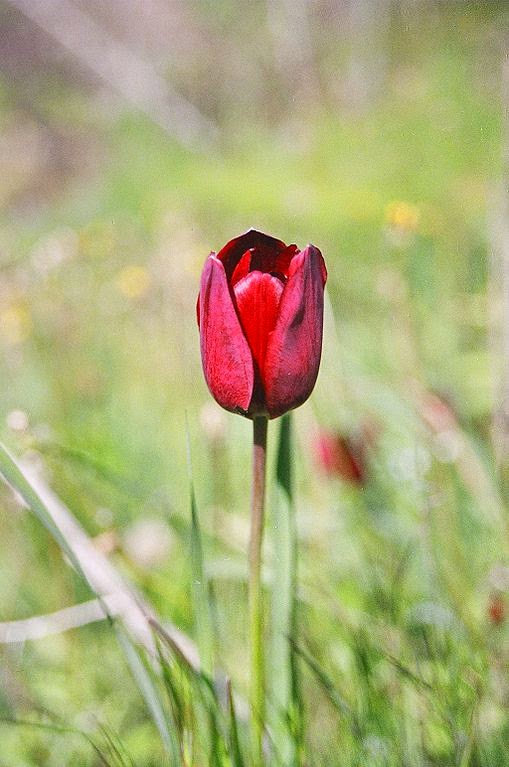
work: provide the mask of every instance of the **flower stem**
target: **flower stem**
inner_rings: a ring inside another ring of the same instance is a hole
[[[265,715],[265,697],[263,627],[263,598],[261,578],[264,519],[267,434],[268,418],[263,416],[253,418],[253,478],[251,502],[251,523],[249,549],[249,609],[251,674],[250,679],[250,697],[253,763],[254,767],[263,767],[263,739]]]

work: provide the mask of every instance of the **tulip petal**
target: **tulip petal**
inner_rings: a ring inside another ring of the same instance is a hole
[[[272,271],[274,267],[272,262],[275,262],[279,254],[286,250],[287,246],[281,241],[271,236],[252,229],[230,241],[217,253],[217,257],[224,265],[228,280],[230,280],[237,264],[248,250],[255,250],[260,254],[264,254],[264,261],[271,261],[270,265],[261,264],[252,267],[264,271]]]
[[[201,353],[204,373],[209,389],[218,403],[226,409],[235,412],[247,413],[253,392],[254,380],[253,360],[248,343],[243,332],[232,301],[223,264],[212,254],[207,260],[202,276],[199,303]]]
[[[309,396],[315,383],[318,372],[321,354],[323,322],[323,295],[326,278],[326,270],[320,251],[310,244],[306,249],[295,256],[290,265],[288,281],[284,288],[279,306],[277,323],[269,341],[266,355],[263,381],[268,412],[271,419],[302,404]]]
[[[291,262],[294,257],[299,251],[296,245],[293,244],[288,246],[282,251],[277,256],[271,271],[277,274],[287,276]]]
[[[251,267],[252,251],[248,249],[243,255],[240,260],[237,264],[234,270],[230,279],[230,284],[232,287],[244,277],[249,273]]]
[[[283,284],[281,280],[269,274],[254,270],[241,279],[234,287],[234,293],[237,310],[241,325],[248,343],[261,380],[263,376],[268,340],[276,324],[278,313],[278,307],[283,289]]]

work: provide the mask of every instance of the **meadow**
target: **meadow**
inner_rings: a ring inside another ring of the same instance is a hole
[[[173,55],[164,76],[216,125],[213,138],[191,140],[185,121],[175,133],[88,74],[40,30],[11,3],[0,3],[3,49],[0,59],[0,418],[0,473],[9,481],[0,487],[0,767],[127,765],[249,766],[246,555],[249,522],[250,422],[215,406],[202,377],[196,311],[200,274],[207,255],[252,226],[303,248],[309,241],[321,249],[328,267],[323,355],[318,381],[310,400],[288,417],[270,422],[265,565],[268,719],[266,764],[334,767],[502,767],[509,764],[509,363],[507,156],[509,75],[504,47],[508,15],[505,3],[443,2],[362,3],[351,37],[344,30],[346,3],[306,2],[311,46],[294,48],[279,30],[270,37],[264,3],[236,4],[173,3],[178,15]],[[153,609],[154,659],[117,617],[58,628],[62,610],[94,601],[96,595],[46,515],[48,487],[85,531],[91,545]],[[284,584],[298,550],[296,604],[288,605]],[[28,618],[56,615],[52,628],[31,639]],[[208,675],[192,666],[196,646],[207,659]],[[35,501],[26,483],[36,476],[43,484]],[[280,694],[288,699],[284,717],[276,706]]]

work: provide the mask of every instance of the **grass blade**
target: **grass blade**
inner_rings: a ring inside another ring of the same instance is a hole
[[[244,762],[241,751],[238,732],[237,720],[234,703],[231,684],[231,680],[228,678],[226,687],[228,708],[229,714],[229,751],[232,767],[244,767]]]
[[[86,583],[90,583],[83,571],[79,561],[70,545],[55,523],[45,504],[15,460],[4,445],[0,442],[0,473],[6,481],[21,497],[54,539],[73,566]]]
[[[203,673],[212,678],[214,671],[214,634],[208,580],[205,569],[202,540],[200,525],[194,490],[190,445],[189,431],[186,424],[187,451],[190,492],[191,518],[191,557],[192,579],[192,601],[194,613],[194,621],[202,669]]]
[[[212,679],[189,662],[173,639],[157,621],[151,619],[150,623],[160,641],[170,652],[170,656],[175,660],[177,668],[183,673],[179,682],[172,678],[168,661],[162,656],[162,664],[167,674],[165,679],[169,695],[171,696],[179,718],[179,725],[181,732],[194,732],[192,739],[197,748],[199,740],[207,750],[207,763],[212,767],[221,767],[224,763],[227,751],[225,739],[220,723],[223,717]],[[187,703],[182,704],[181,698],[186,698]]]
[[[212,678],[214,671],[214,637],[212,617],[209,596],[208,579],[205,571],[201,533],[193,486],[191,482],[191,553],[192,575],[192,601],[194,612],[194,619],[198,645],[203,673]]]
[[[274,746],[284,765],[296,765],[300,763],[299,753],[301,722],[297,675],[290,638],[296,642],[296,593],[297,547],[292,468],[292,422],[290,414],[286,414],[281,420],[276,469],[276,486],[272,517],[272,535],[274,552],[272,602],[271,694],[274,707],[272,727]]]
[[[99,759],[100,763],[104,767],[115,767],[91,737],[81,730],[67,726],[44,722],[24,720],[13,717],[0,717],[0,724],[10,725],[18,727],[45,730],[54,734],[60,734],[64,736],[69,734],[78,735],[84,738],[89,744]]]
[[[117,762],[120,767],[135,767],[133,759],[127,752],[125,747],[117,733],[102,725],[98,725],[104,739],[108,746],[111,754],[116,758]]]
[[[126,634],[118,624],[113,624],[116,634],[132,674],[150,712],[159,733],[172,767],[177,767],[180,762],[179,749],[173,732],[169,725],[168,716],[161,698],[157,683],[143,662],[137,649]]]
[[[343,716],[351,720],[353,730],[356,737],[360,737],[360,728],[355,713],[337,689],[330,677],[327,673],[310,654],[303,647],[292,642],[294,652],[303,660],[326,694],[329,700],[337,711]]]

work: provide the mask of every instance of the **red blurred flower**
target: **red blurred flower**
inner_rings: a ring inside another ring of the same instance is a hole
[[[315,441],[315,453],[317,463],[325,473],[332,477],[338,477],[343,480],[358,485],[363,485],[366,479],[367,471],[365,451],[364,447],[360,442],[344,436],[337,432],[321,431]]]
[[[505,602],[501,595],[497,594],[492,594],[489,600],[488,607],[488,616],[491,622],[496,625],[500,625],[505,620],[506,614]]]
[[[200,331],[202,363],[207,384],[216,401],[226,409],[250,417],[265,415],[274,418],[302,404],[309,396],[315,384],[321,355],[323,315],[323,296],[327,273],[321,252],[311,244],[302,251],[261,232],[251,230],[227,243],[217,254],[211,253],[204,266],[198,303],[198,320]]]
[[[447,402],[445,397],[432,391],[424,391],[419,398],[419,403],[421,416],[427,425],[434,431],[439,433],[445,431],[455,431],[458,427],[458,419],[451,404]]]

